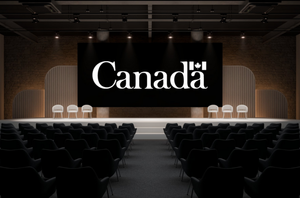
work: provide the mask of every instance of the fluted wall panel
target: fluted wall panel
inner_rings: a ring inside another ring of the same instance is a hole
[[[52,111],[52,107],[57,104],[63,105],[64,109],[63,117],[68,117],[67,110],[67,106],[71,104],[77,105],[77,66],[57,66],[48,71],[45,78],[45,117],[53,117]],[[79,108],[78,116],[81,117],[81,112]],[[74,113],[70,115],[74,118]]]
[[[248,106],[248,112],[247,117],[255,117],[255,79],[254,75],[251,70],[244,66],[223,66],[223,105],[229,104],[233,106],[233,112],[232,117],[237,118],[236,107],[241,104]],[[223,117],[221,106],[219,109],[218,117]],[[230,114],[225,113],[225,118],[229,118]],[[240,114],[240,118],[244,118],[244,114]],[[215,117],[215,115],[212,116]]]
[[[279,118],[288,118],[288,104],[286,99],[284,95],[280,92],[276,90],[256,90],[256,100],[255,98],[256,105],[255,110],[256,108],[256,117]]]
[[[26,90],[19,92],[15,97],[13,101],[13,118],[34,118],[45,117],[45,90]]]

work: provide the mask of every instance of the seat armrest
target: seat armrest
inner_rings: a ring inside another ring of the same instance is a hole
[[[186,159],[182,158],[180,158],[180,161],[185,162],[186,162]]]

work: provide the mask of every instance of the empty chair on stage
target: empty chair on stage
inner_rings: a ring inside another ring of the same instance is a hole
[[[222,108],[223,115],[223,119],[226,113],[230,113],[232,119],[233,106],[232,108],[232,106],[227,104],[228,105],[224,105]]]
[[[88,113],[92,119],[92,113],[93,109],[92,106],[88,105],[83,105],[81,109],[82,113],[82,118],[84,118],[84,113]]]
[[[210,118],[210,114],[212,113],[216,113],[216,118],[218,118],[217,112],[218,114],[219,109],[217,105],[212,105],[208,106],[208,110],[207,108],[208,114],[209,112],[208,118]]]
[[[75,105],[69,105],[67,108],[68,115],[68,119],[70,117],[70,113],[74,113],[77,119],[78,107]]]
[[[242,113],[246,114],[245,115],[245,118],[247,118],[248,108],[246,105],[240,104],[242,105],[238,105],[236,110],[238,114],[237,116],[239,119],[239,114]]]
[[[54,119],[55,117],[55,113],[60,113],[61,114],[61,118],[63,118],[62,112],[63,114],[64,109],[62,105],[56,104],[58,105],[54,105],[52,108],[53,116]]]

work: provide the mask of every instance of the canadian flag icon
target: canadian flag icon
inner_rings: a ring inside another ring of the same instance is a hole
[[[201,70],[206,70],[207,69],[207,65],[206,61],[202,61],[201,64],[197,62],[196,63],[195,65],[194,62],[195,61],[189,61],[189,70],[194,70],[194,68],[198,69],[198,71],[201,67],[203,69]]]

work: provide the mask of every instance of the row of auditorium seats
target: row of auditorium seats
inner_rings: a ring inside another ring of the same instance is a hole
[[[180,161],[181,165],[180,175],[183,181],[184,174],[188,175],[193,186],[193,192],[199,197],[243,197],[243,188],[250,197],[280,197],[284,191],[288,190],[293,196],[297,190],[298,195],[294,197],[299,197],[299,190],[295,189],[295,185],[290,185],[290,182],[284,183],[288,175],[293,177],[300,176],[300,154],[299,123],[293,123],[287,124],[285,128],[281,128],[281,124],[271,124],[264,128],[264,123],[256,123],[249,126],[245,123],[231,126],[227,123],[221,123],[217,126],[214,126],[210,123],[203,123],[197,126],[193,123],[185,123],[182,127],[176,123],[167,123],[163,130],[167,138],[168,147],[172,149],[171,154],[175,153],[175,165]],[[277,194],[271,193],[267,196],[265,191],[260,188],[267,184],[267,180],[271,184],[278,185],[277,182],[283,185],[284,190]],[[216,189],[226,186],[231,190],[224,192],[212,192],[212,186]],[[275,180],[271,173],[273,173],[279,176]],[[238,186],[235,190],[231,189],[236,185]]]
[[[132,123],[125,123],[119,126],[114,123],[106,123],[103,127],[97,123],[91,123],[87,126],[83,126],[79,123],[74,123],[68,126],[59,123],[49,126],[46,124],[37,124],[36,128],[27,123],[19,123],[19,128],[15,128],[12,124],[1,124],[0,155],[0,197],[49,197],[57,190],[57,197],[75,197],[82,195],[89,197],[102,197],[107,189],[107,184],[110,184],[110,179],[115,174],[118,182],[120,176],[119,163],[121,160],[125,168],[125,152],[129,156],[129,151],[136,129]],[[12,192],[10,185],[15,185],[19,183],[29,187],[23,191]],[[34,183],[40,186],[39,190],[32,188],[30,178],[34,178]],[[69,187],[63,188],[64,183],[74,184],[71,193]],[[113,194],[111,184],[111,194]]]

